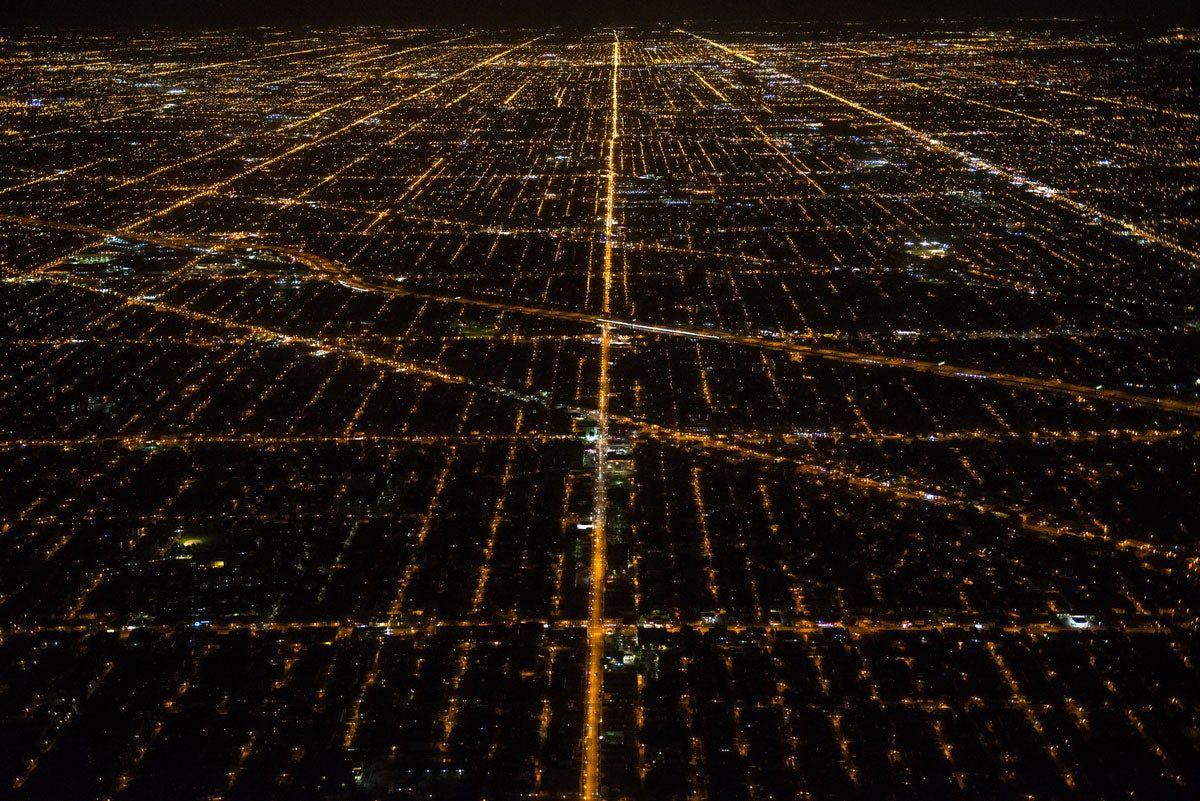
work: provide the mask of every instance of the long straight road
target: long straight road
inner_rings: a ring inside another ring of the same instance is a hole
[[[1196,487],[1200,407],[1194,186],[1200,149],[1187,79],[1194,33],[1033,22],[956,29],[949,23],[895,35],[870,26],[474,31],[363,29],[73,35],[21,30],[0,40],[0,506],[0,796],[24,799],[385,799],[1192,798],[1197,792],[1195,600],[1200,568]]]

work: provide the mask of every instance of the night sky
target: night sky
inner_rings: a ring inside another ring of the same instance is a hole
[[[585,3],[560,0],[479,0],[472,2],[434,0],[142,0],[4,0],[8,24],[95,25],[179,25],[209,27],[251,25],[309,24],[456,24],[481,25],[548,24],[588,26],[598,24],[638,24],[689,20],[758,21],[853,21],[872,22],[907,19],[1025,17],[1120,17],[1173,23],[1195,21],[1195,4],[1173,0],[1149,0],[1135,4],[1119,0],[842,0],[630,0],[597,0]]]

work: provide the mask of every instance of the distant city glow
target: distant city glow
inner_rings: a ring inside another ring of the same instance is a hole
[[[1187,799],[1200,797],[1197,619],[1200,434],[1197,31],[1151,24],[1040,19],[921,23],[682,25],[492,30],[367,26],[185,30],[14,29],[0,32],[0,534],[0,797],[33,800],[488,799]]]

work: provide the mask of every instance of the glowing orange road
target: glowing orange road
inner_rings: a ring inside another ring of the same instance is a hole
[[[320,352],[333,353],[392,370],[450,383],[485,387],[487,382],[478,382],[473,379],[423,365],[351,348],[337,341],[286,333],[250,323],[242,322],[141,296],[126,295],[107,288],[97,287],[69,276],[53,273],[43,273],[36,278],[14,277],[3,279],[7,284],[31,280],[70,287],[108,297],[127,305],[180,316],[190,320],[217,325],[242,332],[247,342],[254,341],[304,347]]]
[[[953,365],[928,360],[807,345],[787,340],[740,334],[716,329],[641,323],[605,315],[524,305],[465,296],[453,296],[398,287],[350,275],[328,260],[304,254],[297,256],[298,260],[335,268],[338,281],[347,287],[438,302],[486,308],[498,311],[618,328],[647,333],[707,340],[789,353],[799,357],[809,357],[861,366],[901,369],[955,379],[996,383],[1022,390],[1060,394],[1076,398],[1155,408],[1169,412],[1200,417],[1200,402],[1144,395],[1108,388],[1076,384],[1063,381]]]
[[[1128,221],[1109,214],[1091,205],[1075,200],[1066,192],[1032,180],[1020,174],[1017,169],[996,165],[967,152],[958,150],[903,122],[811,83],[803,82],[791,75],[770,67],[772,73],[798,83],[806,89],[881,121],[919,140],[929,150],[951,156],[974,168],[992,172],[1007,179],[1017,181],[1037,191],[1039,195],[1088,218],[1096,218],[1163,248],[1200,261],[1200,252],[1167,237]],[[752,65],[762,67],[762,62],[748,55],[713,40],[685,31],[679,31]]]
[[[580,794],[582,801],[594,801],[599,798],[600,776],[599,734],[603,713],[603,659],[607,632],[604,617],[604,599],[607,571],[607,454],[609,434],[609,368],[612,324],[599,320],[601,330],[596,419],[597,424],[596,461],[594,484],[592,542],[588,610],[584,729],[581,762]],[[602,314],[609,314],[612,277],[616,167],[615,160],[618,135],[620,47],[619,37],[614,33],[611,60],[611,82],[608,136],[606,140],[606,160],[602,292]]]
[[[898,500],[975,512],[1006,521],[1026,531],[1051,538],[1069,538],[1104,544],[1116,550],[1133,552],[1142,557],[1152,556],[1170,562],[1183,561],[1185,569],[1191,572],[1200,572],[1200,556],[1190,556],[1168,547],[1148,542],[1095,531],[1072,528],[1041,519],[1026,511],[996,506],[908,483],[900,479],[879,479],[861,475],[838,468],[744,445],[734,439],[696,432],[682,431],[631,418],[613,415],[613,419],[634,426],[642,433],[664,440],[721,451],[765,462],[787,465],[799,475],[817,481],[827,480],[852,487],[858,490],[890,497]]]
[[[1200,120],[1200,115],[1156,106],[1137,101],[1110,97],[1088,95],[1071,90],[1045,86],[1035,83],[1030,83],[988,75],[986,76],[964,69],[938,66],[936,68],[948,73],[981,80],[988,80],[1023,89],[1032,89],[1127,108],[1151,112],[1178,119],[1193,120]]]
[[[468,435],[413,435],[353,434],[337,436],[325,435],[289,435],[281,436],[245,434],[149,434],[102,436],[73,438],[37,438],[0,440],[0,450],[35,448],[61,448],[66,449],[96,446],[112,446],[129,449],[152,448],[190,448],[202,446],[220,446],[278,448],[290,446],[371,444],[376,443],[392,445],[443,446],[482,445],[505,442],[545,443],[559,441],[579,441],[576,434],[532,433],[506,434],[472,433]]]
[[[958,150],[904,123],[813,84],[803,84],[806,88],[889,124],[913,136],[924,143],[928,149],[953,156],[972,167],[989,171],[1011,180],[1018,180],[1038,191],[1040,196],[1085,216],[1097,218],[1113,226],[1124,230],[1161,247],[1195,259],[1200,259],[1200,252],[1185,246],[1174,240],[1142,227],[1132,222],[1116,217],[1088,204],[1075,200],[1065,192],[1020,175],[1017,170],[996,165],[964,151]]]
[[[258,251],[282,253],[307,266],[324,277],[351,289],[480,308],[592,325],[608,326],[646,333],[708,340],[789,353],[798,357],[816,358],[861,366],[900,369],[954,379],[995,383],[1021,390],[1059,394],[1075,398],[1153,408],[1174,413],[1200,417],[1200,402],[1144,395],[1116,389],[1076,384],[1064,381],[954,365],[927,360],[808,345],[788,340],[741,334],[715,329],[640,323],[603,314],[525,305],[487,299],[414,290],[356,276],[331,259],[286,246],[200,237],[115,230],[0,213],[0,222],[117,237],[167,246],[246,252]]]
[[[147,173],[125,180],[116,186],[121,188],[136,184],[205,157],[230,149],[244,143],[248,137],[237,136],[218,145],[175,162],[161,166]],[[376,48],[350,54],[354,59],[357,66],[387,58],[397,57],[408,53],[448,44],[464,37],[460,36],[389,52],[367,58],[364,54]],[[348,104],[362,99],[365,95],[359,95],[324,107],[298,120],[294,120],[271,130],[257,133],[252,138],[275,132],[286,131],[304,125]],[[2,192],[54,179],[101,162],[97,161],[67,169],[54,171],[20,185],[6,188]],[[144,112],[160,104],[162,100],[156,99],[98,121],[102,123],[112,122]],[[63,128],[20,138],[16,141],[32,140],[73,130],[73,128]],[[284,82],[291,82],[303,77],[326,72],[328,67],[290,75]],[[198,96],[182,101],[179,105],[189,105],[207,103],[208,99],[202,96]],[[331,93],[325,90],[300,99],[301,101]],[[354,86],[373,80],[372,78],[364,78],[349,85]],[[294,101],[281,107],[286,108],[299,101]]]
[[[1147,542],[1065,527],[1045,520],[1033,520],[1028,513],[948,495],[900,481],[881,480],[771,452],[751,448],[719,436],[673,429],[635,418],[609,414],[607,390],[599,393],[596,415],[604,433],[597,445],[597,487],[595,501],[594,547],[605,534],[603,526],[607,515],[606,472],[607,425],[611,419],[634,427],[642,434],[680,443],[707,447],[771,463],[785,463],[795,468],[798,475],[827,480],[905,501],[968,509],[1013,522],[1026,531],[1053,538],[1066,537],[1101,542],[1119,550],[1127,550],[1174,561],[1183,560],[1188,571],[1200,571],[1200,559]],[[45,273],[34,279],[22,277],[4,279],[9,283],[34,280],[70,287],[110,297],[130,305],[242,331],[248,341],[279,343],[330,352],[381,368],[496,393],[515,400],[545,404],[545,398],[518,393],[506,387],[350,347],[337,341],[291,334],[137,296],[130,296],[57,274]],[[597,617],[598,624],[589,630],[589,654],[593,640],[602,664],[604,639],[603,596],[596,593],[594,582],[588,610]],[[606,574],[605,549],[592,548],[592,581]],[[588,694],[597,693],[597,706],[591,707],[597,734],[600,721],[599,696],[602,673],[588,673],[597,683],[588,685]],[[601,388],[608,389],[606,360],[601,367]],[[50,518],[41,518],[33,522],[51,522]]]
[[[440,79],[389,104],[375,109],[336,129],[293,146],[255,163],[250,167],[234,175],[210,184],[159,210],[145,215],[116,231],[115,235],[130,234],[152,221],[165,216],[202,198],[214,196],[231,184],[291,156],[341,135],[401,105],[419,97],[450,81],[490,64],[544,36],[538,36],[520,43]],[[173,164],[160,167],[143,176],[123,182],[122,186],[132,184],[195,160],[227,149],[243,141],[240,137]],[[278,130],[285,130],[303,125],[359,98],[352,98],[321,109],[305,118],[284,125]],[[414,47],[377,57],[384,58],[448,43],[451,39]],[[34,181],[57,178],[61,173],[55,172]]]
[[[154,97],[149,100],[127,108],[110,116],[88,121],[90,126],[112,122],[126,118],[161,105],[163,99]],[[296,73],[290,73],[284,78],[273,77],[263,82],[251,86],[256,89],[268,85],[279,83],[292,83],[300,79],[329,71],[327,66]],[[6,141],[24,142],[76,131],[77,127],[72,125],[34,134],[26,134]],[[338,55],[353,58],[360,64],[386,57],[388,54],[365,59],[366,53],[375,51],[379,47],[371,47],[360,51]],[[190,99],[175,100],[178,106],[187,106],[210,102],[205,96],[194,96]],[[331,90],[321,90],[308,95],[304,99],[329,94]],[[322,56],[312,61],[320,61],[333,56]]]
[[[1115,147],[1141,153],[1144,149],[1122,141],[1111,139],[1087,130],[1052,120],[972,98],[953,92],[926,85],[913,80],[901,78],[862,68],[856,68],[861,72],[872,77],[901,85],[905,87],[935,94],[1001,113],[1058,129],[1079,136],[1084,136]]]
[[[772,138],[759,125],[754,125],[754,131],[767,146],[771,148],[775,155],[795,173],[800,176],[812,187],[823,195],[827,194],[826,190],[812,178],[810,170],[799,164],[793,156],[784,152]]]
[[[302,49],[247,58],[237,60],[178,67],[151,72],[148,76],[157,77],[182,73],[206,70],[235,65],[287,57],[293,55],[310,55],[314,53],[342,49],[349,49],[350,46],[343,44]]]
[[[133,231],[156,219],[163,217],[202,198],[215,195],[232,183],[256,173],[282,160],[341,135],[376,118],[449,82],[480,68],[490,65],[507,55],[545,37],[538,36],[515,45],[434,82],[391,103],[373,110],[336,129],[293,146],[255,163],[250,167],[234,175],[209,185],[155,212],[146,215],[121,229],[123,231]]]
[[[431,446],[485,444],[517,441],[535,443],[579,440],[576,434],[527,432],[515,434],[474,433],[467,435],[412,434],[401,435],[358,433],[336,435],[314,434],[283,435],[174,433],[68,437],[39,437],[0,439],[0,449],[113,447],[126,449],[219,446],[258,448],[280,448],[289,446],[379,444]],[[940,442],[1026,440],[1041,442],[1098,442],[1121,439],[1139,443],[1151,443],[1182,439],[1200,439],[1200,432],[1178,429],[1148,430],[995,432],[982,430],[942,431],[935,434],[877,433],[834,430],[824,430],[801,433],[783,432],[760,432],[714,436],[722,441],[754,446],[809,445],[820,442],[836,443],[850,441],[925,443]],[[646,425],[646,420],[631,417],[620,419],[639,429]],[[121,344],[144,344],[145,340],[120,340]],[[234,340],[222,340],[221,344],[227,346],[242,344]],[[92,339],[90,343],[113,342],[109,339]],[[36,344],[62,344],[42,340]],[[177,338],[162,341],[179,342]]]
[[[1003,536],[1014,529],[1042,536],[1079,538],[1145,558],[1188,559],[1180,549],[1093,532],[1074,530],[1015,511],[943,492],[935,485],[925,488],[901,479],[892,480],[852,473],[838,465],[824,465],[753,447],[755,434],[722,436],[675,430],[610,412],[610,358],[616,329],[657,337],[679,337],[781,351],[798,358],[818,358],[866,367],[883,367],[921,372],[959,380],[990,381],[1024,390],[1053,392],[1080,398],[1145,405],[1186,414],[1200,414],[1200,403],[1150,397],[1004,373],[979,371],[918,360],[807,346],[781,339],[713,330],[647,323],[613,317],[610,299],[615,250],[621,246],[615,215],[618,159],[620,41],[614,32],[611,59],[611,101],[608,136],[604,139],[605,172],[603,178],[603,228],[601,271],[602,294],[598,313],[567,311],[411,290],[351,274],[346,266],[299,249],[230,238],[223,240],[139,232],[133,230],[180,206],[175,205],[121,230],[107,230],[80,225],[51,223],[18,216],[0,215],[0,221],[25,225],[36,225],[95,236],[121,237],[168,247],[224,251],[281,253],[314,270],[310,280],[328,282],[358,292],[376,292],[596,326],[599,333],[599,362],[596,408],[597,443],[593,493],[589,592],[586,619],[529,619],[424,621],[392,627],[393,620],[355,619],[275,622],[242,620],[195,624],[218,634],[228,631],[263,632],[304,632],[315,628],[336,629],[341,637],[364,629],[369,636],[414,636],[457,627],[466,630],[536,623],[554,629],[572,629],[586,640],[586,652],[579,794],[584,801],[598,801],[602,796],[600,735],[604,712],[604,656],[607,637],[619,627],[619,621],[605,618],[606,548],[610,425],[627,425],[673,445],[724,452],[731,459],[745,457],[766,464],[777,464],[817,483],[829,480],[852,490],[894,500],[901,509],[910,502],[972,511],[1008,521]],[[304,357],[304,348],[314,348],[390,370],[421,375],[426,378],[488,389],[501,389],[506,397],[549,404],[530,396],[521,397],[493,384],[370,352],[369,345],[351,343],[330,333],[329,337],[294,335],[223,316],[223,311],[211,314],[156,301],[157,295],[126,295],[69,272],[44,273],[35,280],[93,293],[128,304],[220,325],[243,333],[246,341],[291,345]],[[805,619],[788,625],[763,624],[751,625],[734,622],[727,626],[728,631],[807,634],[834,627],[856,636],[905,631],[935,631],[984,626],[990,630],[1034,636],[1072,632],[1069,626],[1024,618],[1022,623],[1015,614],[1006,623],[982,624],[969,621],[876,619],[819,622]],[[35,445],[84,444],[118,442],[125,447],[249,444],[276,446],[385,440],[455,445],[461,440],[450,437],[346,437],[181,435],[162,437],[120,436],[78,440],[34,440]],[[70,621],[59,627],[39,627],[28,621],[10,625],[9,634],[61,631],[86,633],[183,630],[179,623],[104,627],[104,620]],[[1111,623],[1087,627],[1134,633],[1163,633],[1173,624],[1140,617],[1117,615]],[[469,651],[462,651],[460,668],[451,692],[451,704],[444,721],[442,751],[446,750],[458,705],[454,691],[465,674]],[[354,743],[359,705],[374,680],[373,676],[363,685],[344,739],[346,746]],[[523,435],[470,437],[478,440],[517,442],[516,436],[534,439],[561,439],[564,435]],[[687,628],[709,629],[704,623],[682,621],[647,627],[681,631]],[[1022,707],[1031,714],[1015,682],[1001,662],[1000,667]],[[401,610],[406,583],[402,581],[391,610],[395,616]],[[260,165],[214,186],[220,187],[265,165]],[[39,542],[36,531],[21,534],[31,543]],[[24,447],[29,442],[0,442],[0,448],[10,445]],[[1186,629],[1195,626],[1195,619],[1186,619],[1179,625]],[[437,499],[436,493],[426,518],[435,514]],[[10,284],[31,279],[26,276],[7,279]],[[1200,563],[1193,557],[1188,569],[1195,570]],[[191,199],[214,193],[211,187]],[[451,471],[448,462],[439,485]],[[81,611],[82,598],[71,614]],[[759,63],[743,55],[737,56],[751,63]],[[879,115],[869,109],[857,107],[865,113]],[[588,272],[595,273],[594,256]],[[901,123],[888,120],[919,136]],[[6,630],[0,626],[0,642]]]
[[[1099,442],[1111,440],[1125,440],[1142,443],[1159,442],[1177,439],[1200,439],[1200,430],[1168,429],[1120,429],[1098,430],[1047,429],[1002,431],[982,429],[942,430],[932,433],[872,432],[836,429],[797,432],[789,431],[759,431],[730,435],[739,442],[759,444],[812,445],[817,442],[827,441],[832,443],[865,441],[874,443],[901,442],[916,444],[971,441],[994,442],[1025,440],[1036,442]]]
[[[119,632],[168,634],[200,628],[213,633],[246,632],[252,635],[302,633],[318,630],[336,630],[343,635],[353,633],[398,637],[427,635],[440,630],[484,630],[525,626],[542,626],[555,630],[575,630],[587,627],[587,621],[567,618],[512,618],[501,620],[460,619],[426,620],[418,624],[398,624],[395,619],[351,618],[277,621],[233,619],[206,621],[199,628],[193,623],[124,623],[108,618],[37,623],[15,623],[0,627],[0,639],[12,636],[115,633]],[[1048,609],[1043,613],[1025,612],[1018,616],[981,621],[972,616],[957,614],[942,618],[882,618],[862,617],[828,620],[799,620],[793,623],[745,623],[731,619],[719,626],[700,620],[639,623],[635,628],[656,629],[677,633],[689,630],[704,632],[720,628],[735,633],[759,633],[768,635],[782,633],[813,634],[834,628],[855,635],[947,631],[966,629],[1016,634],[1078,634],[1082,629],[1041,619],[1056,614]],[[1194,629],[1198,626],[1192,617],[1178,610],[1162,609],[1150,616],[1105,610],[1102,619],[1087,625],[1088,630],[1133,633],[1162,633]]]
[[[81,170],[89,168],[108,161],[108,159],[98,159],[87,163],[70,168],[58,170],[30,179],[6,187],[0,188],[0,194],[18,190],[49,181],[57,180],[63,178]]]
[[[195,161],[235,147],[244,143],[248,137],[237,136],[221,144],[178,161],[162,166],[142,175],[127,179],[117,186],[123,188],[137,184]],[[272,130],[264,132],[268,134],[285,131],[301,127],[357,100],[361,99],[364,95],[358,95],[323,107],[299,119],[288,122]],[[398,51],[390,52],[369,58],[357,59],[355,63],[360,67],[364,64],[386,58],[397,57],[412,52],[447,44],[461,37],[456,37],[429,44],[414,46]],[[350,85],[358,85],[371,79],[363,79]],[[259,137],[263,133],[257,133],[253,138]]]

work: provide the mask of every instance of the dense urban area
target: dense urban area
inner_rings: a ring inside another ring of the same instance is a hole
[[[16,799],[417,800],[1194,799],[1200,794],[1200,365],[1200,32],[1045,20],[1008,23],[492,30],[371,28],[0,32],[0,797]]]

